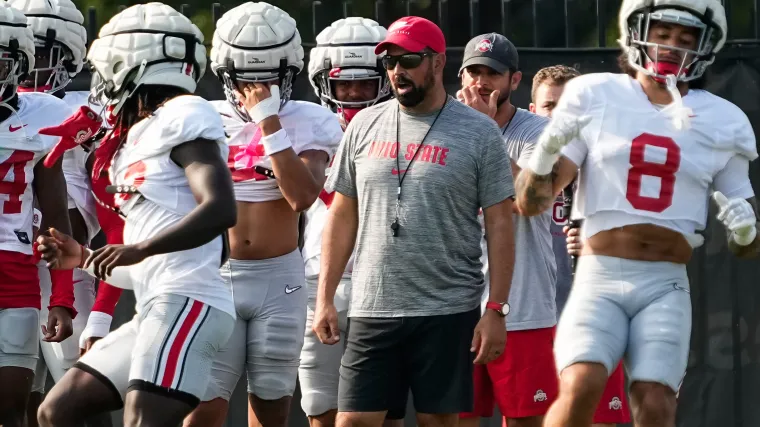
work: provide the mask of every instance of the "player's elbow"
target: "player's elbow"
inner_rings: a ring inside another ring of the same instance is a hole
[[[289,201],[290,206],[294,212],[302,212],[308,210],[314,203],[318,198],[320,189],[316,188],[315,189],[307,188],[295,197]]]
[[[206,201],[206,211],[209,212],[207,225],[215,231],[222,232],[235,226],[237,221],[237,207],[234,198],[227,200],[221,198]]]

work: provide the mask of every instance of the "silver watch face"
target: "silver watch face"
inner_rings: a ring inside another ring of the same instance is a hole
[[[508,304],[504,304],[501,309],[502,314],[505,316],[509,313],[510,310],[510,306]]]

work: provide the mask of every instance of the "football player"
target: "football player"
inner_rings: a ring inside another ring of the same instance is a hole
[[[39,135],[39,129],[61,123],[67,117],[68,107],[64,102],[50,95],[40,93],[22,97],[17,96],[18,85],[34,67],[34,41],[31,29],[26,26],[27,19],[22,12],[3,2],[0,6],[0,206],[0,295],[0,426],[22,426],[39,352],[40,314],[41,305],[39,275],[33,250],[33,233],[34,199],[35,195],[46,223],[41,229],[51,226],[70,232],[70,228],[65,195],[65,183],[60,160],[47,169],[40,161],[53,147],[59,138]],[[73,306],[72,271],[57,272],[68,280],[56,281],[47,308],[46,323],[42,326],[44,341],[60,342],[71,335],[71,323],[76,314]]]
[[[317,46],[309,52],[309,80],[322,104],[338,116],[344,130],[356,114],[362,109],[387,100],[392,96],[386,72],[380,60],[385,53],[375,54],[373,48],[385,38],[386,29],[373,20],[357,17],[350,17],[335,21],[317,36]],[[312,427],[335,426],[337,407],[340,360],[344,349],[343,345],[328,345],[321,343],[312,328],[316,299],[320,262],[323,229],[334,193],[323,189],[318,199],[306,213],[305,219],[303,255],[305,264],[309,296],[306,328],[298,375],[302,396],[301,405]],[[338,325],[341,338],[345,341],[347,329],[347,316],[350,297],[353,259],[352,255],[336,292],[334,302],[338,311]],[[400,394],[397,406],[386,415],[386,426],[404,422],[407,395]]]
[[[89,92],[66,92],[66,86],[83,68],[87,37],[83,17],[71,0],[10,0],[9,4],[23,12],[27,17],[27,23],[34,35],[35,49],[35,67],[18,87],[22,97],[28,92],[42,92],[52,94],[71,106],[71,113],[87,103]],[[74,306],[78,313],[73,322],[74,335],[61,343],[50,343],[40,339],[41,356],[38,361],[30,404],[30,413],[36,414],[36,408],[41,401],[49,368],[53,381],[58,381],[79,357],[78,338],[86,324],[95,296],[95,278],[75,268],[73,278],[75,295]],[[63,172],[66,179],[70,222],[74,238],[82,244],[88,244],[100,229],[95,212],[95,203],[91,194],[90,181],[85,167],[86,151],[79,147],[65,153],[63,157]],[[45,264],[41,262],[38,266],[40,270],[40,282],[42,293],[42,316],[44,319],[52,288],[51,277]],[[36,426],[36,415],[28,421]]]
[[[540,116],[551,117],[552,111],[560,98],[565,85],[570,80],[581,74],[573,68],[562,65],[557,65],[544,68],[538,71],[532,82],[530,111]],[[625,424],[630,423],[630,411],[628,405],[625,374],[621,361],[608,380],[603,395],[594,415],[594,423],[591,427],[612,427],[616,424]],[[551,212],[552,216],[551,230],[553,238],[552,244],[556,259],[557,271],[556,293],[558,315],[561,313],[572,285],[573,272],[562,226],[568,222],[564,212],[564,199],[561,193],[555,202]]]
[[[265,2],[248,2],[227,11],[217,23],[212,43],[211,68],[223,85],[227,100],[213,102],[224,124],[229,150],[228,166],[231,171],[237,204],[238,222],[230,231],[230,259],[222,268],[222,274],[233,293],[237,319],[233,333],[226,346],[218,353],[212,367],[212,381],[201,404],[186,421],[185,426],[223,426],[230,398],[241,375],[247,379],[250,426],[285,427],[297,378],[300,352],[303,344],[308,294],[304,274],[304,262],[298,247],[299,215],[314,203],[324,183],[326,168],[343,135],[337,117],[315,103],[290,100],[294,80],[304,66],[304,53],[295,20],[282,10]]]
[[[727,26],[724,8],[718,0],[623,0],[619,18],[624,74],[588,74],[569,81],[530,162],[517,179],[517,202],[524,211],[535,215],[551,207],[557,193],[578,176],[579,182],[572,218],[584,220],[581,232],[584,243],[572,289],[557,331],[555,355],[561,378],[559,397],[547,415],[546,425],[589,426],[609,375],[623,354],[631,383],[630,395],[635,425],[668,426],[675,425],[676,397],[688,360],[691,325],[691,306],[686,268],[694,247],[701,245],[704,238],[695,232],[705,227],[711,188],[719,207],[718,219],[728,228],[730,249],[740,257],[756,256],[760,247],[757,229],[757,206],[748,175],[749,162],[758,157],[755,136],[746,115],[732,103],[700,89],[703,74],[725,43]]]
[[[73,239],[54,230],[52,238],[39,237],[42,256],[55,268],[79,266],[93,271],[98,278],[110,277],[115,268],[129,273],[137,301],[135,318],[96,343],[52,389],[40,407],[38,420],[41,426],[72,425],[95,413],[124,408],[124,425],[177,425],[197,406],[209,382],[210,367],[218,349],[225,344],[233,329],[235,313],[231,292],[220,275],[219,266],[227,258],[225,230],[235,224],[236,214],[231,178],[225,162],[227,151],[221,119],[210,103],[192,94],[205,70],[206,56],[202,33],[190,20],[163,3],[131,6],[113,17],[102,29],[87,55],[97,79],[92,90],[103,105],[111,106],[119,138],[109,138],[97,148],[110,163],[109,174],[114,185],[115,207],[125,218],[124,245],[108,245],[92,253]],[[106,166],[95,162],[95,170]]]

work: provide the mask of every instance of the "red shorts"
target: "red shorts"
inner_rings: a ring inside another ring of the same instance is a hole
[[[474,371],[474,403],[473,412],[460,414],[461,418],[476,417],[492,417],[494,406],[498,405],[500,412],[507,418],[521,418],[544,415],[558,395],[559,383],[553,353],[553,346],[555,327],[539,329],[508,332],[506,349],[499,358],[487,365],[476,365]]]
[[[630,413],[627,398],[625,374],[622,361],[609,378],[605,389],[595,413],[593,423],[616,424],[627,424],[631,422]]]
[[[41,305],[41,297],[39,281],[38,270],[34,256],[15,252],[0,250],[0,308],[35,308],[40,309]]]

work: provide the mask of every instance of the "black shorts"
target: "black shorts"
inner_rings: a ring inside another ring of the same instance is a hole
[[[405,400],[411,388],[415,409],[418,413],[441,414],[471,412],[473,407],[473,368],[474,354],[470,350],[474,329],[481,316],[480,306],[473,310],[460,314],[420,317],[388,318],[350,318],[346,346],[341,363],[338,397],[338,412],[380,412],[389,410],[398,411],[401,397]]]

